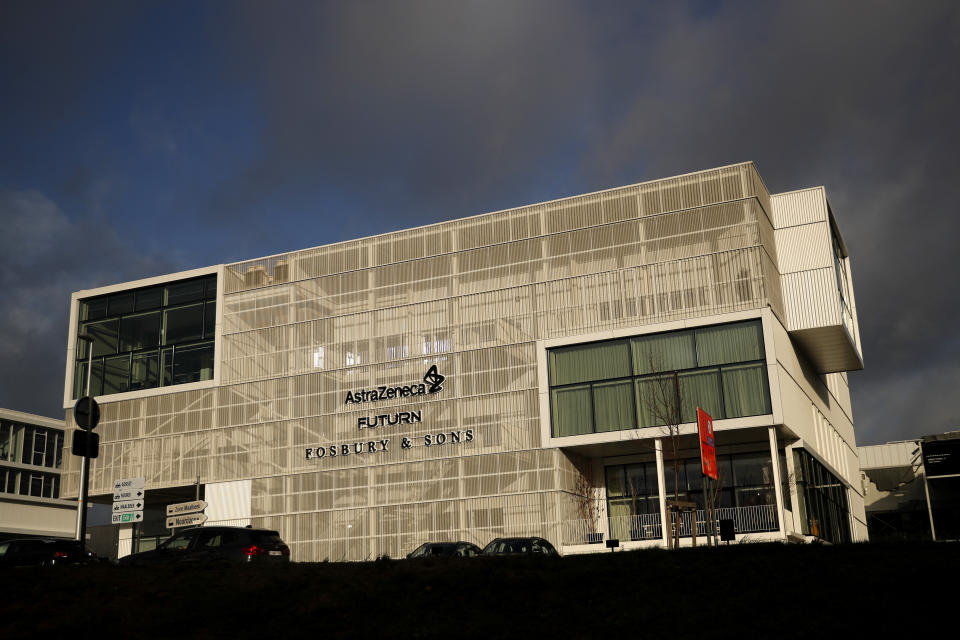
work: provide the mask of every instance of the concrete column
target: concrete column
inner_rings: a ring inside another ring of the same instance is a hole
[[[669,548],[670,544],[670,532],[668,528],[669,523],[667,516],[665,485],[664,463],[663,459],[662,442],[662,438],[656,438],[654,441],[656,456],[659,500],[662,529],[662,540],[665,548]]]
[[[776,511],[778,515],[778,519],[779,531],[781,538],[785,538],[785,518],[783,497],[781,479],[781,471],[777,445],[776,430],[775,425],[768,427],[768,434],[770,446],[772,468],[776,501]]]

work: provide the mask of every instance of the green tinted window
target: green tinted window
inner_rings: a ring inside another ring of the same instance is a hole
[[[694,334],[691,330],[657,335],[640,337],[632,339],[633,359],[634,369],[637,374],[646,374],[692,368],[696,366],[696,353],[694,343]]]
[[[594,380],[602,380],[631,376],[629,346],[628,341],[611,341],[613,342],[594,343],[550,350],[550,372],[551,384],[558,385]]]
[[[717,419],[763,415],[771,412],[761,320],[750,321],[551,349],[548,354],[553,436],[601,432],[696,422],[698,406]]]
[[[556,390],[552,392],[553,420],[553,435],[557,437],[583,434],[592,432],[592,411],[591,394],[589,385],[584,385]]]
[[[740,362],[763,359],[762,344],[762,324],[758,321],[702,328],[696,331],[696,335],[699,366],[707,366]]]

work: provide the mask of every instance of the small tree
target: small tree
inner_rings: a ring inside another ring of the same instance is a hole
[[[580,519],[586,522],[591,535],[596,538],[598,525],[602,510],[600,502],[597,498],[597,488],[593,478],[593,462],[589,459],[580,458],[574,462],[577,473],[573,490],[577,503],[577,509]]]

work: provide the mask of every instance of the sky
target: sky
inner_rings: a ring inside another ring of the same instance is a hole
[[[850,376],[858,444],[874,444],[960,428],[953,396],[960,388],[960,349],[957,252],[960,169],[960,3],[954,1],[566,2],[561,0],[352,2],[66,2],[4,0],[0,13],[0,407],[61,417],[70,294],[77,290],[288,251],[745,161],[755,161],[771,193],[824,185],[850,252],[866,369]]]

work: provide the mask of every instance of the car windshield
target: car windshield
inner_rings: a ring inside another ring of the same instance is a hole
[[[190,535],[183,534],[172,537],[160,545],[160,548],[171,550],[182,550],[187,548],[190,544],[192,538]]]
[[[502,554],[503,553],[528,553],[530,550],[530,541],[525,539],[500,539],[492,541],[484,550],[484,553]]]

